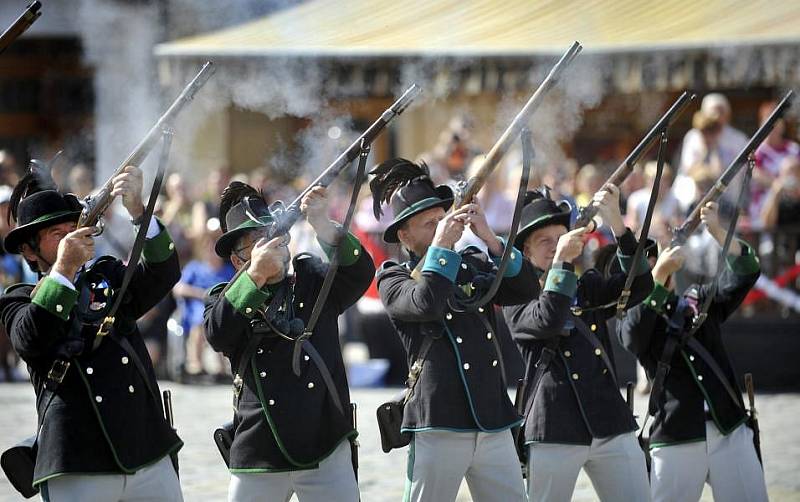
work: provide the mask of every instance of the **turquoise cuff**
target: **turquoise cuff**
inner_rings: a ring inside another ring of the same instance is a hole
[[[726,256],[726,261],[727,265],[731,271],[738,275],[748,275],[756,273],[760,270],[760,265],[759,260],[751,246],[747,243],[740,239],[738,240],[743,250],[743,254],[739,256]]]
[[[238,312],[247,318],[251,318],[257,309],[261,308],[271,296],[270,292],[259,289],[246,272],[243,272],[234,282],[225,294],[225,298],[231,303]]]
[[[363,250],[359,240],[355,236],[350,233],[348,233],[344,239],[342,239],[338,249],[338,263],[342,266],[349,266],[354,264],[358,259]],[[334,251],[334,247],[318,238],[316,239],[330,261]]]
[[[79,296],[78,292],[62,284],[50,277],[45,277],[39,286],[32,300],[33,303],[38,305],[64,321],[68,320],[70,313],[74,306]]]
[[[175,245],[164,225],[157,218],[157,224],[161,230],[156,236],[151,239],[146,239],[143,247],[142,254],[143,259],[149,263],[161,263],[167,260],[175,251]]]
[[[649,296],[644,301],[645,305],[659,313],[663,312],[664,306],[668,299],[669,299],[670,293],[662,284],[655,282],[655,286]]]
[[[522,253],[517,249],[513,247],[503,278],[510,278],[518,275],[522,267]],[[489,253],[491,259],[496,266],[499,266],[502,258],[502,256],[497,257],[493,256]],[[500,237],[498,237],[502,244],[505,250],[506,240]]]
[[[548,273],[544,289],[544,291],[549,291],[561,294],[571,298],[575,296],[577,292],[577,285],[578,277],[573,271],[561,269],[551,269]]]
[[[454,282],[458,272],[458,268],[461,263],[462,259],[460,255],[454,251],[449,249],[432,246],[428,248],[422,272],[434,272]]]

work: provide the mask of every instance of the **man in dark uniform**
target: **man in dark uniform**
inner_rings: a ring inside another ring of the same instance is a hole
[[[41,178],[47,175],[37,170],[28,174],[16,187],[11,206],[18,225],[4,240],[8,252],[21,254],[41,277],[38,285],[22,284],[9,288],[0,300],[0,315],[15,349],[28,365],[36,395],[40,428],[34,479],[45,501],[65,501],[182,500],[181,489],[170,458],[183,445],[164,417],[152,365],[135,321],[168,293],[181,274],[170,236],[161,224],[151,219],[143,252],[109,336],[98,336],[98,324],[113,301],[114,290],[120,286],[126,265],[114,258],[103,257],[91,262],[94,253],[93,228],[75,229],[81,206],[73,194],[62,195]],[[144,211],[141,197],[142,173],[130,166],[114,179],[113,196],[119,196],[136,226]]]
[[[481,293],[474,284],[492,279],[505,244],[487,225],[483,211],[478,204],[467,204],[447,215],[454,198],[450,187],[433,185],[426,168],[404,159],[392,159],[377,167],[371,184],[378,217],[381,201],[390,202],[395,217],[384,233],[384,241],[400,244],[410,253],[410,261],[403,263],[385,262],[377,275],[381,299],[407,352],[409,368],[419,363],[421,352],[426,352],[412,393],[404,408],[402,431],[413,433],[408,456],[405,500],[442,502],[455,500],[462,479],[466,478],[474,501],[525,501],[524,486],[510,429],[521,421],[508,396],[500,348],[495,331],[496,321],[493,303],[502,305],[524,303],[533,298],[537,290],[533,268],[514,250],[498,292],[488,305],[464,311],[456,305],[456,299]],[[473,246],[456,253],[452,248],[467,226],[487,245],[489,256]],[[412,278],[412,272],[424,258],[419,279]]]
[[[674,337],[672,356],[667,362],[669,369],[658,399],[659,406],[650,431],[650,444],[652,460],[651,487],[653,501],[699,501],[705,482],[711,485],[715,501],[767,501],[767,495],[764,477],[753,443],[753,432],[746,424],[747,417],[734,370],[725,349],[720,325],[734,313],[760,275],[759,262],[752,248],[744,242],[733,239],[707,317],[691,338],[701,345],[699,351],[682,338],[689,332],[700,307],[712,290],[711,285],[691,286],[680,298],[672,291],[670,278],[684,265],[680,247],[668,248],[659,257],[653,271],[655,284],[648,298],[630,311],[620,327],[620,336],[624,345],[636,355],[652,380],[655,376],[669,338]],[[701,210],[701,218],[710,233],[721,246],[724,242],[727,230],[719,224],[716,203],[710,203]]]
[[[218,255],[230,259],[237,271],[247,267],[223,294],[224,284],[211,288],[205,314],[206,334],[211,347],[229,357],[235,376],[235,432],[230,454],[231,478],[228,497],[232,501],[284,501],[295,492],[300,501],[332,501],[353,502],[359,499],[358,488],[351,460],[351,442],[357,434],[353,427],[346,374],[339,342],[338,317],[361,297],[371,283],[375,270],[371,258],[351,233],[343,238],[338,248],[338,268],[322,312],[310,338],[302,336],[323,282],[328,267],[321,259],[307,253],[299,254],[292,260],[294,275],[286,274],[289,263],[288,234],[268,240],[264,237],[276,220],[259,192],[245,184],[234,182],[223,192],[220,211],[224,233],[214,246]],[[301,210],[316,233],[319,242],[330,258],[340,229],[327,217],[328,203],[325,189],[319,187],[310,191],[301,204]]]
[[[572,261],[581,255],[586,226],[569,231],[571,206],[565,202],[557,203],[550,199],[549,189],[543,187],[528,194],[516,243],[541,275],[544,285],[539,297],[526,305],[504,307],[504,313],[513,337],[521,349],[526,365],[526,383],[519,398],[524,400],[524,443],[527,447],[528,494],[531,501],[570,501],[581,467],[587,472],[601,501],[640,501],[649,499],[645,460],[634,433],[636,423],[619,390],[606,322],[613,315],[637,246],[636,239],[623,223],[619,208],[619,191],[614,185],[607,185],[592,197],[600,218],[614,233],[618,246],[618,257],[622,270],[605,277],[594,268],[577,277]],[[642,259],[632,285],[629,306],[641,301],[653,285],[648,265]]]

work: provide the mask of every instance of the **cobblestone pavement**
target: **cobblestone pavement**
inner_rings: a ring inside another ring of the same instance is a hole
[[[212,429],[230,418],[230,390],[228,386],[185,386],[163,381],[162,388],[172,388],[177,429],[186,444],[181,453],[181,478],[186,502],[226,501],[228,474],[211,439]],[[760,413],[768,488],[772,501],[800,501],[800,430],[795,425],[800,412],[800,394],[757,395],[757,404]],[[361,452],[360,486],[363,501],[399,501],[403,494],[406,454],[406,449],[383,454],[380,448],[377,426],[374,419],[375,408],[395,393],[397,389],[357,389],[352,396],[359,406],[359,416]],[[27,383],[0,384],[0,448],[4,449],[33,432],[35,421],[33,391]],[[573,499],[580,502],[597,500],[588,478],[581,474]],[[20,500],[6,479],[0,474],[0,501]],[[458,501],[469,501],[470,497],[464,482]],[[642,413],[646,403],[646,397],[637,397],[637,408]],[[708,487],[702,496],[704,501],[713,500]]]

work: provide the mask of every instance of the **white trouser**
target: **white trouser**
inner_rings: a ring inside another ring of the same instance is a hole
[[[579,472],[582,467],[589,477],[600,500],[612,502],[617,501],[636,502],[650,500],[645,458],[634,432],[630,432],[607,438],[593,440],[591,446],[544,443],[532,443],[529,448],[528,477],[528,494],[530,502],[567,502],[571,500]]]
[[[753,443],[753,431],[743,423],[727,436],[721,434],[713,421],[706,421],[706,441],[701,441],[653,448],[651,451],[652,461],[651,484],[653,502],[695,502],[699,500],[706,482],[711,485],[714,500],[722,502],[759,502],[768,500],[763,471],[757,457]]]
[[[167,456],[157,462],[141,469],[131,475],[101,475],[67,474],[48,480],[41,485],[41,494],[43,502],[123,502],[127,501],[146,502],[179,502],[183,500],[179,481],[168,455]]]
[[[456,499],[462,480],[466,478],[473,502],[499,501],[506,502],[525,502],[524,481],[510,430],[493,433],[477,432],[459,432],[432,430],[414,433],[409,449],[404,501],[448,502]]]
[[[345,439],[337,447],[333,453],[319,463],[319,467],[315,469],[272,473],[235,473],[231,475],[228,498],[229,502],[279,502],[288,501],[295,492],[300,502],[357,502],[359,498],[358,487],[352,465],[350,441]]]

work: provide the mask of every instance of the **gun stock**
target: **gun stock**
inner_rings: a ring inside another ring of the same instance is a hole
[[[635,165],[654,143],[662,131],[666,130],[685,109],[690,102],[695,99],[696,95],[688,92],[684,91],[665,113],[660,118],[612,174],[606,182],[619,187],[631,173]],[[580,208],[579,214],[574,225],[575,229],[589,224],[597,212],[596,206],[591,205]]]
[[[41,15],[40,9],[42,5],[39,0],[35,0],[27,6],[23,12],[0,36],[0,55],[35,22]]]
[[[113,179],[118,175],[128,166],[140,166],[150,152],[161,138],[162,131],[172,126],[177,116],[194,97],[197,92],[215,72],[211,62],[206,62],[202,68],[183,90],[167,110],[158,120],[141,141],[95,194],[88,197],[84,202],[84,209],[79,218],[78,227],[96,226],[104,212],[113,201],[110,194],[113,187]]]
[[[763,142],[790,105],[794,92],[789,90],[767,119],[750,139],[737,156],[725,170],[714,185],[696,205],[682,225],[675,230],[671,246],[682,245],[700,224],[700,210],[708,203],[718,200],[731,182],[758,147]]]

